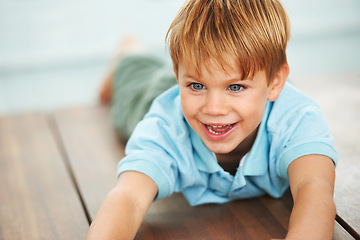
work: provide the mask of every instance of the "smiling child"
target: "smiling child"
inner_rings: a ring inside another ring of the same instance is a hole
[[[130,136],[126,146],[126,155],[118,165],[118,183],[102,204],[90,228],[87,239],[133,239],[152,201],[169,196],[175,192],[182,192],[191,205],[210,203],[223,203],[237,199],[251,198],[266,195],[278,198],[290,187],[294,201],[286,239],[332,239],[335,214],[333,195],[337,154],[326,123],[318,106],[286,81],[289,74],[289,68],[286,58],[286,48],[290,33],[287,15],[278,0],[187,0],[170,27],[167,37],[172,61],[172,67],[160,58],[138,53],[123,57],[114,76],[105,85],[102,95],[103,101],[111,99],[114,123],[120,135],[125,139]]]

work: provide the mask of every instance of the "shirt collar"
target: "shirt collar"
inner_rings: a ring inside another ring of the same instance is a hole
[[[190,133],[190,137],[192,145],[193,145],[194,153],[194,159],[199,170],[202,171],[212,173],[217,172],[221,170],[221,166],[217,162],[215,154],[208,149],[199,136],[192,128],[188,125]]]
[[[266,172],[268,168],[269,148],[268,134],[267,133],[266,127],[268,116],[272,105],[270,102],[266,102],[265,110],[258,130],[258,132],[255,141],[251,149],[247,155],[244,160],[243,169],[243,174],[249,176],[253,176],[262,175]]]

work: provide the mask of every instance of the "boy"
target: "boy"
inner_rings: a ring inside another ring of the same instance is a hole
[[[334,164],[337,156],[325,122],[317,105],[286,82],[289,72],[285,51],[289,35],[289,28],[286,14],[278,0],[189,0],[184,5],[170,27],[168,34],[171,56],[177,84],[157,98],[144,118],[136,127],[126,146],[126,157],[120,161],[118,169],[119,178],[116,186],[107,197],[98,212],[90,228],[87,239],[133,239],[152,201],[171,195],[174,191],[181,191],[192,206],[207,203],[222,203],[236,199],[249,198],[267,194],[279,198],[290,185],[294,203],[286,239],[331,239],[333,231],[335,212],[333,197],[335,174]],[[152,86],[135,78],[126,82],[134,89]],[[117,83],[114,82],[114,107],[118,99]],[[169,75],[166,88],[173,81]],[[122,64],[127,64],[125,57]]]

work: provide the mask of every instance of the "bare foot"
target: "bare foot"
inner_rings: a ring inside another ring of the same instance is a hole
[[[101,88],[99,96],[99,99],[101,103],[106,104],[110,103],[112,99],[112,84],[115,71],[116,68],[123,57],[127,55],[143,52],[144,48],[142,44],[137,37],[133,36],[129,36],[125,38],[124,38],[117,53],[109,72]]]
[[[112,73],[108,75],[103,84],[100,91],[99,98],[100,102],[103,104],[107,104],[111,102],[112,98],[112,85],[114,73]]]

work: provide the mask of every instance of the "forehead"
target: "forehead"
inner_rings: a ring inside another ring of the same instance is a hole
[[[238,78],[242,78],[242,73],[238,62],[233,58],[227,57],[225,61],[218,60],[214,58],[209,58],[205,60],[200,63],[194,63],[194,61],[184,58],[179,62],[179,71],[184,75],[200,78],[209,75],[215,76],[218,75],[230,77],[236,76]]]

